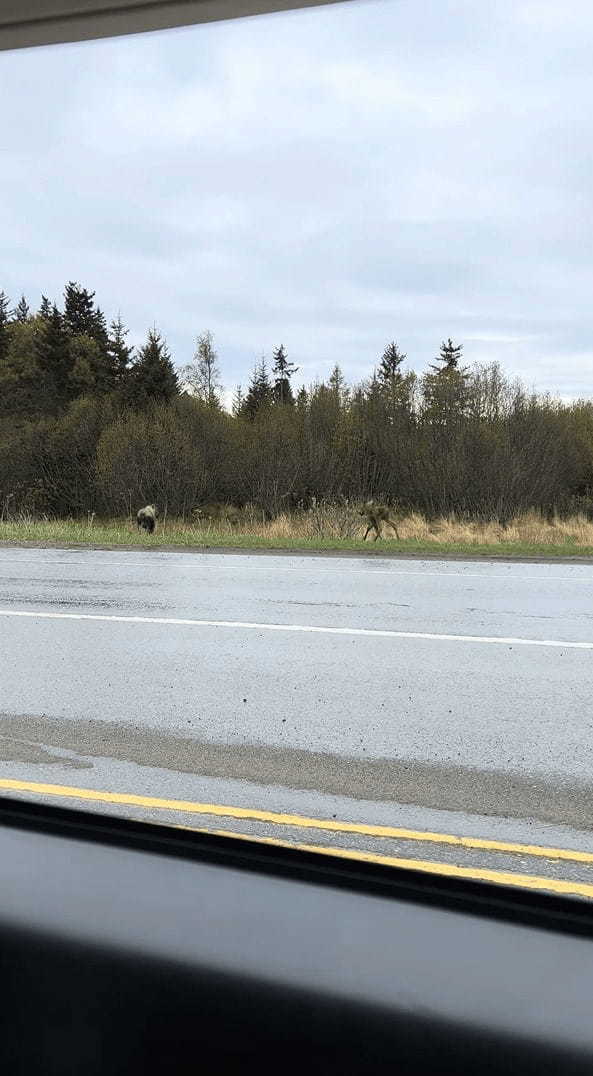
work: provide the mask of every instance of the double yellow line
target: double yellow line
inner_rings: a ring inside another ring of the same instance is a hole
[[[593,866],[593,853],[575,850],[446,834],[395,827],[317,818],[241,807],[163,798],[9,779],[0,779],[0,790],[90,802],[168,811],[190,815],[230,818],[265,823],[304,830],[354,834],[360,836],[451,846],[466,849],[519,855]],[[593,884],[477,867],[463,867],[447,863],[386,855],[356,850],[292,842],[271,837],[251,836],[226,830],[200,829],[201,832],[215,833],[256,842],[288,847],[351,860],[375,863],[444,876],[488,881],[509,886],[593,898]]]

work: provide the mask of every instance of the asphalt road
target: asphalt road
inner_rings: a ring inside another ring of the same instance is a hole
[[[102,810],[424,863],[455,871],[527,874],[593,892],[593,565],[350,558],[3,548],[0,552],[0,785],[22,795],[54,798]],[[527,851],[525,845],[566,850],[563,856]]]

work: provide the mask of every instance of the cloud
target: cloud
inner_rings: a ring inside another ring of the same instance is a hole
[[[196,335],[206,327],[214,331],[226,385],[247,381],[255,357],[283,342],[306,380],[326,375],[337,360],[352,379],[367,376],[389,338],[397,339],[418,371],[431,361],[445,335],[464,340],[468,361],[497,359],[531,383],[570,395],[586,392],[592,337],[593,233],[589,195],[593,178],[590,125],[592,13],[588,4],[567,0],[559,20],[555,3],[502,0],[489,6],[462,0],[352,4],[123,39],[2,55],[0,89],[3,102],[1,231],[5,290],[37,302],[42,291],[57,299],[66,280],[76,279],[93,288],[109,317],[121,310],[136,342],[156,320],[180,365],[191,359]]]

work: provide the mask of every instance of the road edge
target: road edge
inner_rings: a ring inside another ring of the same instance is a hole
[[[19,548],[138,552],[151,554],[160,553],[217,554],[241,556],[274,556],[355,559],[367,559],[372,558],[402,560],[421,560],[487,562],[593,565],[593,557],[557,554],[549,556],[505,553],[461,553],[446,551],[383,550],[370,546],[368,550],[312,549],[277,547],[248,547],[162,544],[153,546],[121,543],[70,542],[66,541],[0,540],[0,549]]]

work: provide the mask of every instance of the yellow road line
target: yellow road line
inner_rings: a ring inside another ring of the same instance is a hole
[[[486,881],[501,885],[582,897],[593,898],[593,884],[583,883],[519,873],[494,870],[486,868],[467,868],[440,862],[390,856],[355,850],[305,844],[261,836],[254,837],[245,834],[224,830],[193,829],[193,827],[177,827],[213,835],[230,837],[247,841],[295,849],[302,851],[350,860],[377,864],[436,875],[473,880]]]
[[[474,849],[593,864],[593,853],[574,850],[509,842],[393,827],[280,813],[255,809],[145,796],[9,779],[0,779],[0,789],[101,803],[108,803],[184,813],[243,819],[283,826],[343,833],[351,833],[364,836],[432,843]]]

